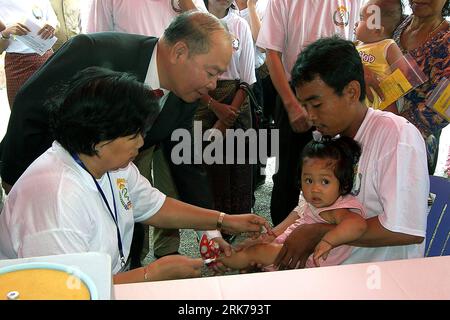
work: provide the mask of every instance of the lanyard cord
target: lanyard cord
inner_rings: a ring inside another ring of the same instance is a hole
[[[111,190],[113,200],[114,210],[114,214],[102,189],[93,175],[89,171],[84,164],[80,159],[77,154],[72,154],[73,159],[85,170],[87,171],[92,178],[103,200],[106,205],[111,216],[115,224],[117,232],[118,246],[122,268],[125,265],[126,261],[123,253],[123,249],[120,232],[118,224],[117,210],[115,200],[114,193],[109,173],[108,171],[107,174]]]

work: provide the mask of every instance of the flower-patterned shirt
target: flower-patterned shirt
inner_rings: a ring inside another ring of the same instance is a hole
[[[443,23],[448,26],[431,36],[419,47],[409,51],[406,50],[402,47],[400,39],[403,32],[412,21],[413,15],[409,15],[398,27],[394,33],[393,38],[404,54],[409,53],[415,60],[421,69],[428,77],[427,81],[407,94],[403,100],[403,107],[400,114],[416,126],[422,134],[427,144],[427,148],[428,156],[432,158],[437,157],[437,152],[438,145],[435,139],[430,139],[430,136],[438,134],[449,122],[433,110],[429,108],[425,105],[427,99],[433,91],[441,79],[445,77],[450,79],[450,57],[449,53],[450,35],[450,27],[447,21]]]

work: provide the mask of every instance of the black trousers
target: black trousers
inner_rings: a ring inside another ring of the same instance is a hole
[[[273,177],[273,187],[271,201],[271,217],[275,226],[283,221],[297,205],[300,191],[300,171],[301,167],[300,159],[301,153],[304,147],[312,138],[312,129],[304,133],[295,133],[292,129],[289,122],[288,116],[286,112],[279,96],[278,95],[275,110],[274,119],[276,126],[279,130],[279,155],[276,160],[278,169],[277,173]]]

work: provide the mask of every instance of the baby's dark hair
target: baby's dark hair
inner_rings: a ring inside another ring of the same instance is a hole
[[[372,3],[376,5],[380,8],[381,18],[381,23],[385,29],[385,34],[391,38],[392,38],[393,34],[395,30],[402,21],[403,19],[403,14],[404,8],[403,4],[401,0],[372,0]]]
[[[324,136],[318,141],[312,140],[303,149],[301,157],[302,166],[306,159],[318,158],[319,159],[329,159],[333,162],[329,164],[334,166],[334,173],[340,184],[340,190],[341,195],[345,195],[351,192],[353,186],[354,176],[354,169],[358,162],[362,151],[360,144],[351,138],[343,136],[338,138],[332,138],[328,136]]]

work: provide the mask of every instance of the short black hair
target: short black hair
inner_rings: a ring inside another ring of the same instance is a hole
[[[324,136],[320,141],[311,140],[304,148],[301,155],[301,160],[302,166],[306,159],[318,158],[319,159],[329,159],[333,162],[329,163],[334,167],[334,173],[340,184],[340,190],[341,195],[345,195],[351,192],[354,180],[355,168],[361,155],[362,150],[360,144],[350,137],[343,136],[338,138],[332,138],[328,136]]]
[[[50,113],[50,128],[55,139],[70,153],[80,153],[91,156],[96,154],[95,145],[102,141],[113,140],[117,138],[146,132],[157,117],[159,109],[157,101],[152,91],[130,74],[97,67],[89,67],[79,72],[67,82],[52,89],[53,98],[46,103]]]
[[[178,15],[164,31],[163,38],[169,45],[173,45],[179,41],[184,41],[189,49],[189,55],[205,54],[209,52],[211,45],[211,35],[213,32],[222,31],[229,37],[231,42],[231,37],[225,25],[215,16],[207,12],[203,12],[195,10],[192,10]]]
[[[294,65],[292,72],[292,83],[297,87],[298,85],[313,81],[318,76],[341,97],[344,89],[350,82],[355,80],[359,82],[361,89],[359,100],[363,101],[366,95],[363,65],[359,54],[354,44],[337,36],[322,38],[307,46],[299,55]]]
[[[443,7],[441,14],[442,14],[442,17],[448,17],[450,14],[450,0],[447,0]]]

